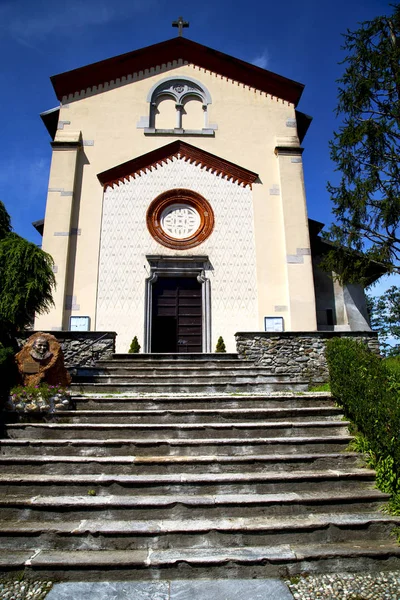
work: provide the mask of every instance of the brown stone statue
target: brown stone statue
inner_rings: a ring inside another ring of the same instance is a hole
[[[71,384],[71,377],[66,369],[64,365],[64,356],[60,345],[56,338],[49,334],[39,332],[32,335],[28,340],[20,352],[16,354],[15,358],[22,385],[37,385],[44,382],[50,385],[59,385],[67,387]]]

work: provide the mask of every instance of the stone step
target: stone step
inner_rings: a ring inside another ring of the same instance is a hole
[[[117,361],[123,361],[135,363],[148,362],[154,364],[158,362],[177,363],[184,361],[190,361],[190,363],[198,361],[202,363],[211,361],[212,362],[222,363],[226,361],[236,361],[241,362],[237,353],[152,353],[138,353],[134,354],[124,353],[114,353],[111,360],[112,362]],[[98,364],[110,362],[110,358],[105,360],[99,360]]]
[[[236,361],[235,363],[231,364],[210,365],[206,363],[195,365],[186,361],[180,365],[146,364],[140,365],[121,362],[117,364],[111,360],[109,364],[93,367],[79,367],[75,369],[74,376],[75,381],[90,379],[91,380],[97,376],[120,377],[125,376],[130,378],[134,377],[139,379],[157,377],[161,379],[168,378],[176,379],[190,377],[195,377],[201,379],[212,377],[242,377],[246,376],[251,377],[264,375],[269,376],[271,373],[271,368],[267,366],[256,366],[250,363]]]
[[[0,439],[0,448],[3,455],[16,456],[28,452],[32,454],[54,455],[65,454],[89,456],[109,456],[122,455],[151,456],[155,454],[165,456],[190,455],[195,456],[206,451],[216,456],[276,453],[302,454],[308,452],[344,452],[349,444],[353,439],[351,435],[333,436],[306,436],[245,438],[238,436],[227,438],[197,438],[193,437],[189,439],[167,438],[162,439],[153,435],[147,438],[131,440],[132,438],[81,438],[70,439],[48,438],[32,438]]]
[[[85,494],[91,489],[98,495],[111,493],[126,494],[149,494],[188,493],[216,494],[220,493],[231,494],[286,492],[297,492],[309,490],[325,490],[335,488],[335,490],[354,490],[372,486],[375,479],[375,472],[365,468],[345,470],[328,469],[320,471],[314,470],[287,472],[268,471],[260,473],[255,472],[223,473],[195,472],[197,473],[121,475],[111,474],[69,474],[65,475],[21,474],[0,474],[0,494],[25,494],[28,485],[31,494],[60,494],[65,487],[70,493]]]
[[[94,384],[92,383],[120,385],[121,384],[129,384],[133,385],[144,384],[149,387],[155,384],[162,386],[164,390],[166,385],[184,385],[196,383],[198,385],[208,386],[212,384],[216,386],[221,385],[234,385],[270,383],[280,382],[283,377],[290,383],[290,380],[285,372],[280,376],[275,375],[266,369],[252,370],[247,369],[242,372],[235,372],[216,371],[211,368],[208,372],[194,373],[189,373],[181,372],[172,368],[169,373],[157,374],[141,373],[134,369],[124,369],[121,374],[113,370],[104,371],[95,369],[91,374],[79,375],[75,375],[73,379],[75,383]]]
[[[69,551],[46,550],[4,551],[0,554],[0,568],[7,571],[25,569],[28,575],[73,580],[98,581],[106,575],[108,580],[157,579],[177,579],[210,578],[210,567],[215,578],[238,577],[274,577],[291,576],[305,572],[335,572],[374,571],[381,570],[384,563],[386,570],[399,570],[400,547],[394,542],[385,540],[380,543],[366,541],[341,543],[313,544],[303,544],[299,543],[268,546],[230,547],[180,548],[153,550],[151,549],[114,551],[110,550],[97,551],[88,549]]]
[[[296,395],[292,393],[283,393],[279,396],[243,395],[200,395],[184,396],[180,397],[176,394],[169,396],[140,396],[116,394],[112,396],[82,395],[75,393],[73,397],[78,410],[113,410],[117,409],[126,410],[151,410],[156,409],[161,410],[182,409],[212,409],[216,407],[221,410],[226,409],[286,408],[324,408],[333,406],[333,400],[330,393],[313,393],[308,392],[301,395]]]
[[[195,472],[206,465],[208,473],[216,473],[239,472],[244,469],[248,472],[279,471],[289,472],[299,470],[321,470],[330,468],[349,469],[363,465],[359,454],[352,452],[345,453],[293,454],[259,454],[236,456],[199,455],[195,456],[123,456],[85,456],[73,455],[55,456],[28,454],[24,455],[0,456],[0,469],[3,474],[7,473],[24,474],[65,474],[72,471],[75,475],[88,473],[95,474],[124,474],[187,473]]]
[[[71,493],[69,489],[63,495],[39,493],[29,497],[26,489],[19,494],[0,495],[1,519],[19,521],[49,519],[56,521],[93,518],[100,519],[172,519],[262,517],[289,517],[295,519],[299,516],[311,516],[329,512],[337,514],[346,513],[355,515],[374,511],[375,516],[382,516],[379,510],[390,497],[375,489],[338,490],[333,485],[327,490],[320,489],[290,492],[256,493],[226,493],[208,494],[204,493],[130,494],[118,495],[114,494],[98,495]]]
[[[136,410],[109,410],[89,409],[85,411],[78,410],[60,411],[51,417],[51,422],[74,423],[94,423],[99,420],[103,423],[118,424],[127,423],[174,423],[178,420],[187,423],[206,423],[210,421],[229,424],[246,420],[261,420],[272,419],[277,422],[287,422],[289,418],[294,423],[309,422],[311,417],[316,417],[319,422],[324,421],[340,420],[342,414],[339,408],[326,406],[326,407],[294,408],[281,408],[277,409],[265,408],[229,409],[158,409]]]
[[[228,546],[232,548],[258,544],[267,545],[294,544],[301,538],[303,544],[314,543],[341,543],[351,541],[355,544],[376,540],[381,541],[384,536],[389,537],[394,526],[400,523],[400,519],[371,513],[353,515],[346,513],[321,513],[317,515],[289,517],[247,517],[174,519],[122,520],[88,518],[83,520],[61,521],[42,520],[38,521],[0,521],[0,550],[15,549],[15,537],[18,537],[18,550],[32,549],[51,550],[80,550],[90,536],[90,550],[126,550],[150,548],[154,551],[173,547],[199,549],[207,545],[215,548]]]
[[[400,551],[389,537],[394,526],[400,525],[400,519],[379,512],[389,497],[374,488],[375,475],[354,452],[344,452],[352,438],[330,394],[308,393],[308,381],[287,373],[282,363],[279,375],[271,375],[268,368],[237,360],[237,355],[115,355],[113,361],[101,361],[93,368],[78,368],[73,390],[76,410],[60,412],[40,420],[36,417],[6,425],[7,438],[0,441],[0,569],[25,570],[28,575],[83,579],[120,578],[198,577],[231,573],[248,577],[309,571],[377,568],[399,566]]]
[[[249,381],[240,381],[227,378],[223,381],[214,381],[213,377],[209,377],[207,382],[198,382],[192,380],[175,382],[165,380],[164,382],[157,380],[153,382],[123,382],[116,380],[112,383],[99,383],[86,381],[79,383],[72,383],[71,389],[76,393],[88,392],[98,394],[128,393],[143,394],[184,394],[188,396],[195,394],[226,394],[230,393],[237,394],[269,393],[290,391],[307,392],[309,387],[308,381],[300,377],[289,378],[285,375],[272,375],[263,381],[257,381],[256,377]]]
[[[294,422],[290,421],[264,421],[260,420],[230,423],[209,422],[199,423],[186,423],[182,422],[168,423],[75,423],[13,423],[6,426],[10,438],[26,437],[35,438],[65,438],[69,439],[78,438],[84,433],[85,437],[102,438],[130,437],[134,439],[142,439],[148,437],[150,432],[161,439],[177,437],[189,439],[195,435],[204,439],[212,437],[236,437],[239,431],[244,438],[291,436],[311,436],[316,435],[335,436],[347,435],[348,421],[331,420]]]

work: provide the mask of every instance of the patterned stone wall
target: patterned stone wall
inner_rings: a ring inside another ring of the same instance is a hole
[[[372,351],[379,354],[378,334],[374,332],[292,332],[270,333],[259,332],[251,333],[241,332],[236,334],[237,351],[240,359],[253,362],[258,365],[268,366],[274,374],[288,374],[294,378],[304,377],[314,383],[326,382],[330,379],[325,354],[326,341],[335,337],[349,338],[365,342]]]
[[[82,366],[94,366],[98,360],[110,358],[115,351],[116,332],[92,332],[48,331],[43,333],[48,333],[56,337],[62,348],[64,354],[65,364],[67,368]],[[36,331],[29,331],[19,335],[17,339],[20,349],[24,344],[26,340]]]
[[[118,333],[117,352],[127,352],[132,339],[136,334],[143,347],[145,300],[145,281],[149,274],[149,265],[145,255],[174,256],[208,255],[211,266],[205,275],[210,281],[211,293],[212,344],[213,350],[219,336],[223,335],[228,351],[235,351],[234,333],[238,330],[255,330],[258,326],[258,309],[252,189],[227,180],[224,176],[213,174],[205,169],[175,157],[135,178],[107,189],[104,194],[100,251],[96,325],[96,330],[112,330]],[[150,203],[161,193],[172,188],[185,188],[200,193],[210,204],[214,212],[215,225],[210,237],[197,247],[187,250],[175,250],[164,247],[153,239],[146,226],[146,213]]]

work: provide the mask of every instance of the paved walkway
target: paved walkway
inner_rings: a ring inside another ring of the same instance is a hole
[[[252,580],[234,579],[232,580],[179,580],[169,581],[165,580],[154,582],[138,582],[62,583],[56,584],[47,596],[45,600],[167,600],[294,600],[288,588],[283,582],[277,579]]]

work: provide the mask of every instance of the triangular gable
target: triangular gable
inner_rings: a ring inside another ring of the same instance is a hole
[[[105,189],[132,177],[134,178],[139,175],[141,171],[145,171],[161,164],[165,161],[177,156],[219,175],[225,176],[229,179],[239,184],[250,185],[258,178],[257,174],[233,163],[189,144],[180,140],[178,140],[169,144],[114,167],[97,175]]]
[[[192,41],[182,37],[177,37],[166,41],[95,63],[51,77],[52,84],[59,100],[87,89],[143,71],[153,68],[159,65],[181,60],[208,70],[230,79],[290,102],[296,106],[300,99],[304,85],[231,56]]]

